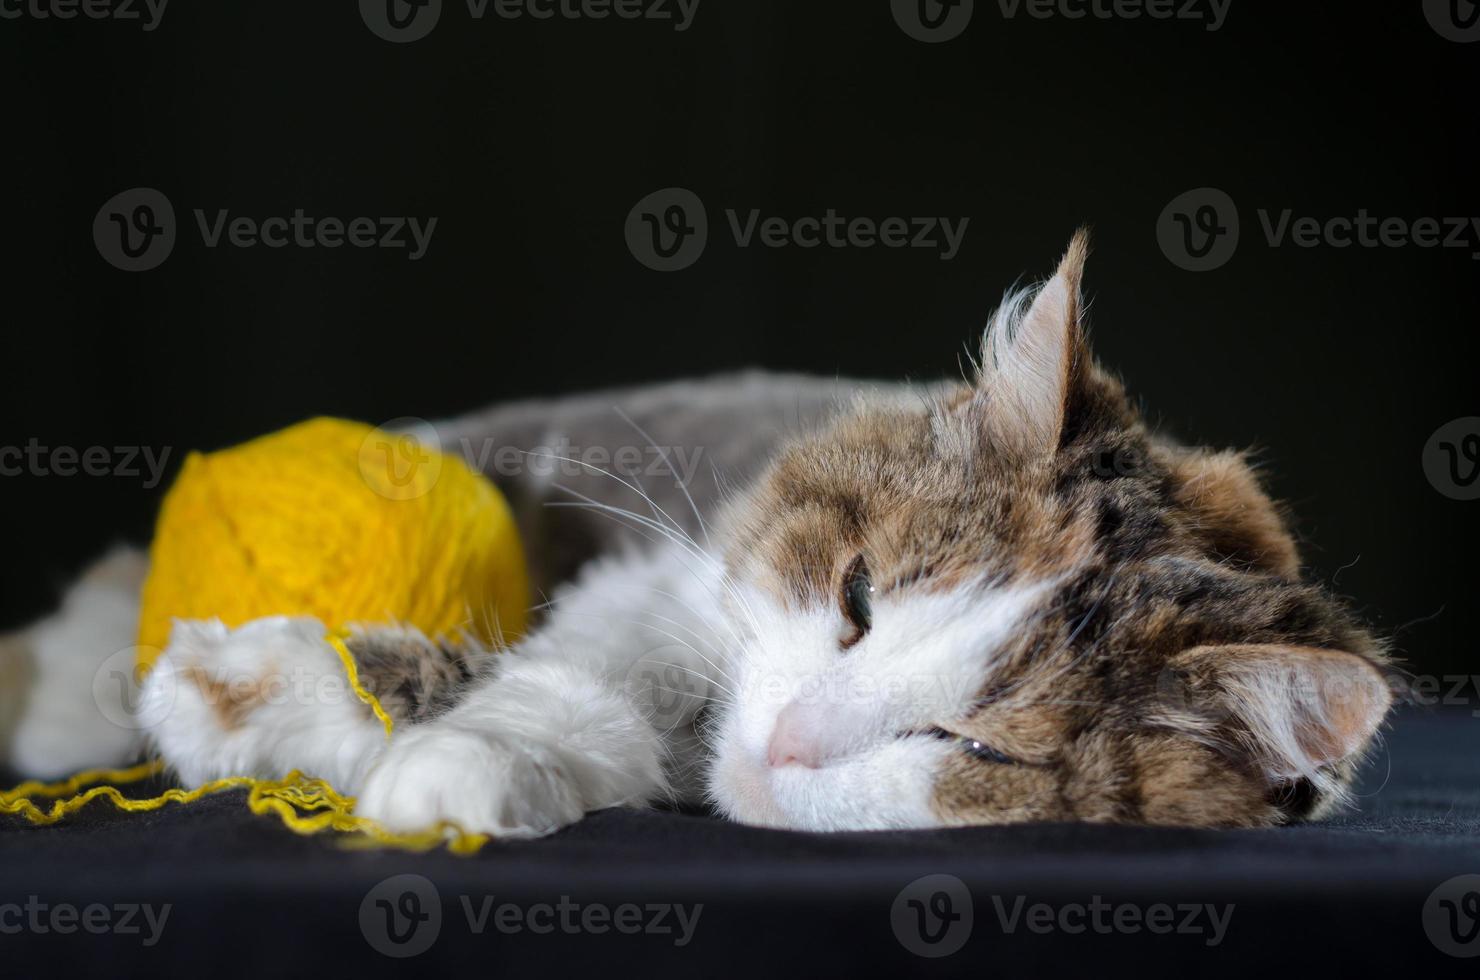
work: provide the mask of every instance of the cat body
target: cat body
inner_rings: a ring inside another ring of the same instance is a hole
[[[500,481],[519,518],[537,584],[551,596],[534,628],[507,653],[439,645],[405,628],[361,628],[348,642],[366,682],[399,721],[394,739],[348,689],[322,623],[276,617],[230,630],[217,623],[180,623],[142,693],[150,740],[186,784],[239,773],[276,778],[297,767],[359,797],[358,811],[400,830],[451,820],[466,829],[519,837],[544,834],[601,807],[675,801],[708,803],[733,820],[808,830],[906,828],[1054,819],[1254,827],[1318,816],[1337,805],[1391,705],[1382,646],[1330,595],[1303,580],[1288,525],[1240,455],[1183,447],[1148,432],[1117,380],[1096,365],[1083,337],[1080,283],[1086,243],[1077,237],[1055,275],[1039,288],[1011,295],[988,329],[976,377],[954,385],[869,385],[754,375],[498,409],[435,426],[442,443]]]

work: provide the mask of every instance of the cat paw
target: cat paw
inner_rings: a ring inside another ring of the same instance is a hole
[[[352,792],[385,746],[385,729],[349,686],[339,655],[325,639],[326,627],[309,617],[267,617],[230,629],[217,620],[175,622],[169,644],[144,681],[139,699],[138,722],[166,763],[187,787],[230,776],[281,778],[296,768]]]
[[[533,746],[509,744],[483,733],[444,724],[430,723],[399,732],[369,775],[354,812],[397,832],[416,832],[450,821],[466,832],[508,837],[538,837],[575,822],[586,810],[572,778],[552,755]]]

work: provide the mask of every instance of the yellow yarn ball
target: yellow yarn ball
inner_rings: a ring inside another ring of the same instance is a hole
[[[507,643],[524,629],[530,588],[514,519],[498,489],[462,461],[414,438],[339,419],[317,418],[221,452],[190,455],[163,503],[151,549],[150,571],[143,590],[139,640],[139,666],[146,670],[167,644],[173,619],[219,618],[230,627],[268,615],[311,615],[333,628],[350,623],[410,624],[433,638],[470,636],[489,644]]]

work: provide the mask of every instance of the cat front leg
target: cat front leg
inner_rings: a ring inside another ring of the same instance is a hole
[[[416,830],[448,820],[468,831],[515,837],[539,836],[578,820],[585,812],[610,806],[647,804],[665,793],[662,735],[634,707],[621,691],[579,665],[545,660],[521,661],[517,652],[507,658],[494,680],[470,694],[460,706],[441,718],[400,731],[371,772],[359,797],[356,812],[397,830]]]
[[[717,672],[723,675],[724,643],[714,631],[718,615],[713,563],[682,548],[606,560],[589,568],[557,601],[545,626],[496,659],[494,667],[443,716],[400,730],[368,776],[355,812],[398,830],[414,830],[450,820],[466,831],[535,837],[571,823],[592,810],[619,805],[641,805],[676,796],[675,774],[695,768],[689,755],[695,742],[691,714],[669,699],[655,705],[651,694],[688,696],[690,704],[702,703]]]

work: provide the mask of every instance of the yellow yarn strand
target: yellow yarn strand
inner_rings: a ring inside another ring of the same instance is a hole
[[[394,723],[377,698],[363,686],[359,678],[357,665],[346,644],[350,636],[348,630],[341,628],[327,635],[325,639],[331,644],[340,658],[345,669],[348,681],[353,691],[360,700],[368,705],[377,718],[381,721],[385,729],[387,742],[391,739],[394,727]]]
[[[295,770],[280,780],[264,780],[246,776],[218,779],[192,789],[172,788],[155,797],[140,799],[127,798],[114,784],[137,783],[164,772],[164,761],[156,759],[127,769],[88,770],[59,783],[29,781],[0,794],[0,814],[18,815],[37,826],[53,825],[98,799],[105,799],[124,812],[149,812],[173,803],[189,804],[211,794],[247,787],[249,811],[260,816],[275,815],[287,830],[306,837],[329,829],[346,835],[343,846],[358,848],[387,847],[424,852],[445,845],[451,853],[462,856],[475,854],[492,839],[487,834],[472,834],[447,821],[413,834],[394,833],[375,821],[353,814],[357,799],[340,794],[325,781]],[[395,725],[376,697],[361,685],[356,664],[344,641],[350,634],[340,629],[326,638],[342,659],[351,688],[384,725],[388,741]],[[53,801],[49,810],[36,805],[36,799]]]
[[[78,811],[96,799],[107,799],[119,810],[127,812],[144,812],[158,809],[171,802],[189,803],[216,792],[251,785],[256,781],[248,777],[234,777],[214,781],[191,790],[172,788],[157,797],[146,799],[132,799],[126,796],[114,785],[98,786],[65,799],[56,799],[49,810],[40,809],[29,797],[53,798],[65,795],[73,786],[112,777],[112,782],[126,783],[142,781],[163,770],[162,761],[156,760],[127,770],[115,771],[88,771],[61,783],[51,785],[25,784],[0,795],[0,813],[19,814],[36,826],[51,825]],[[25,792],[31,786],[35,787],[30,793]]]
[[[8,791],[0,792],[0,804],[22,797],[39,797],[54,798],[76,794],[83,786],[98,782],[131,783],[145,779],[162,771],[164,767],[161,760],[154,760],[126,769],[111,769],[91,770],[80,773],[64,781],[50,784],[37,781],[27,781]]]

